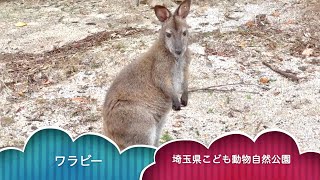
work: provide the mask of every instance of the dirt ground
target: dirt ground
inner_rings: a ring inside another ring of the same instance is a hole
[[[295,0],[281,0],[255,1],[251,0],[225,1],[203,1],[197,0],[193,5],[187,21],[191,27],[190,48],[193,52],[191,65],[189,106],[178,112],[170,112],[163,132],[162,141],[179,138],[195,139],[208,144],[215,138],[227,132],[240,131],[253,136],[265,129],[276,128],[287,131],[295,137],[302,151],[320,151],[320,2],[316,0],[303,1]],[[157,36],[157,32],[160,27],[153,12],[148,5],[142,4],[138,7],[133,6],[134,2],[109,0],[39,1],[0,1],[0,147],[13,146],[21,147],[28,136],[38,128],[49,126],[60,127],[68,131],[75,137],[84,132],[102,132],[101,110],[104,97],[113,79],[122,68],[148,49]],[[167,2],[171,8],[175,7],[174,3]]]

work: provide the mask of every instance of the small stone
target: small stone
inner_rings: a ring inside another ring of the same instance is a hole
[[[233,111],[229,111],[228,113],[228,117],[232,118],[235,117],[234,112]],[[226,124],[224,123],[226,122],[222,123],[222,124]]]
[[[297,68],[302,71],[306,71],[307,69],[307,67],[305,66],[301,66]]]
[[[285,102],[288,103],[292,103],[294,101],[291,99],[286,99]]]
[[[314,50],[310,48],[306,48],[302,53],[302,55],[307,56],[305,57],[310,57],[308,56],[312,55]]]
[[[281,92],[277,91],[273,93],[275,97],[276,96],[280,94],[280,93]]]
[[[94,73],[91,71],[85,71],[85,73],[83,74],[88,75],[92,75]]]
[[[227,13],[226,12],[225,17],[232,20],[238,20],[242,18],[243,16],[244,18],[244,13],[242,12],[229,12],[231,13]]]
[[[178,134],[178,131],[176,130],[172,130],[172,133],[177,134]]]
[[[269,83],[270,81],[271,80],[267,77],[261,77],[259,81],[260,83],[265,84]]]
[[[206,64],[207,67],[212,68],[213,66],[211,62],[209,61],[207,61]]]
[[[177,121],[171,126],[179,128],[180,127],[182,127],[181,123],[183,123],[181,121]]]

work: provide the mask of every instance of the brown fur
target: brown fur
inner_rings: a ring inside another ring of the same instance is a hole
[[[159,19],[163,20],[163,25],[158,39],[149,50],[138,59],[130,64],[120,72],[109,89],[105,99],[103,110],[104,128],[105,135],[110,138],[122,149],[132,145],[142,144],[158,146],[158,142],[162,127],[164,124],[166,116],[172,107],[175,110],[180,110],[182,105],[187,106],[188,96],[187,90],[188,86],[188,69],[190,61],[189,51],[187,48],[181,56],[175,55],[169,50],[166,41],[171,41],[175,44],[175,39],[166,38],[166,29],[172,27],[173,23],[177,25],[177,29],[180,30],[188,27],[184,18],[177,17],[178,15],[171,16],[170,12],[169,17],[158,17]],[[180,65],[183,72],[183,81],[181,82],[182,95],[180,100],[179,96],[179,92],[176,91],[174,83],[181,83],[175,80],[175,77],[179,76],[180,72],[176,72]],[[166,7],[160,6],[154,8],[157,15],[158,12],[161,16],[168,15]],[[186,0],[184,3],[190,3],[190,0]],[[173,32],[178,36],[180,32]],[[188,44],[181,44],[186,46]]]

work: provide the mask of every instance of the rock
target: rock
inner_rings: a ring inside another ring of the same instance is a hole
[[[267,77],[261,77],[259,81],[261,84],[266,84],[270,82],[270,79]]]
[[[225,17],[232,20],[238,20],[242,18],[243,16],[244,18],[244,13],[242,12],[229,12],[231,13],[227,13],[226,12]]]

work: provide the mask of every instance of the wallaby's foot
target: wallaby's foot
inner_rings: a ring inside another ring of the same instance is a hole
[[[172,109],[176,111],[182,110],[181,109],[181,104],[179,100],[177,99],[173,101],[172,105]]]
[[[188,102],[188,92],[184,92],[181,97],[181,105],[183,106],[187,106]]]

